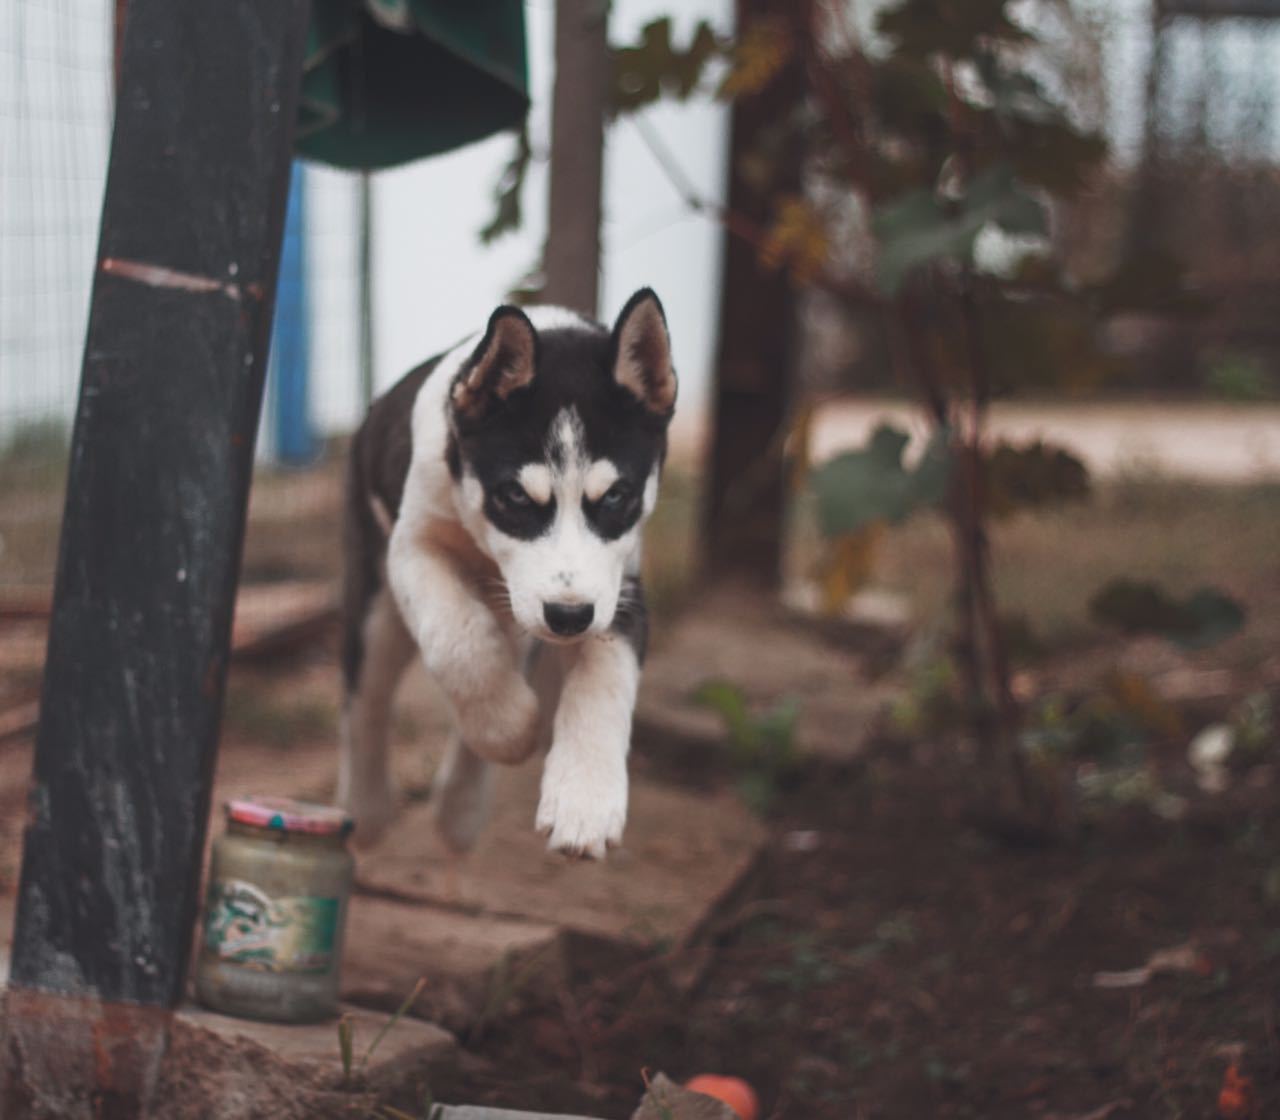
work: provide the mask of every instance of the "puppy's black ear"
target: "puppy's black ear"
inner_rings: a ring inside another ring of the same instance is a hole
[[[535,331],[527,316],[518,307],[503,305],[492,314],[484,337],[469,360],[455,378],[451,390],[451,401],[456,413],[467,419],[479,419],[516,391],[530,385],[535,375],[537,340]]]
[[[645,287],[634,294],[622,310],[613,331],[613,375],[618,384],[630,392],[655,416],[669,418],[674,410],[677,393],[677,380],[671,357],[669,337],[664,312],[656,294]]]

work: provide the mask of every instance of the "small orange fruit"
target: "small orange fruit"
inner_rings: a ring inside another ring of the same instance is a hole
[[[1234,1061],[1225,1072],[1223,1083],[1218,1098],[1218,1112],[1222,1120],[1249,1120],[1256,1115],[1256,1096],[1252,1079],[1240,1073],[1238,1066]]]
[[[707,1074],[702,1074],[690,1079],[684,1086],[687,1090],[712,1097],[728,1105],[741,1120],[759,1120],[759,1103],[756,1093],[746,1081],[735,1077]]]

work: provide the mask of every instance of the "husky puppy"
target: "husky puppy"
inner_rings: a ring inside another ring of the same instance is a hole
[[[414,370],[374,403],[352,442],[346,503],[343,662],[345,688],[338,797],[356,819],[359,840],[376,839],[394,815],[395,795],[386,757],[390,705],[398,680],[416,651],[450,702],[458,728],[433,789],[440,833],[455,852],[471,848],[484,819],[489,763],[516,764],[548,745],[535,821],[553,849],[599,858],[622,837],[628,801],[627,753],[648,624],[640,575],[641,528],[655,504],[677,389],[664,313],[656,294],[644,288],[629,299],[612,330],[565,309],[498,307],[484,331]]]

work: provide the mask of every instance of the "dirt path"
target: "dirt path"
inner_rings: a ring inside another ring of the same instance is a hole
[[[1280,478],[1280,404],[1253,405],[1150,403],[1040,404],[1004,403],[993,408],[992,428],[994,435],[1022,442],[1040,437],[1064,444],[1080,455],[1095,474],[1106,476],[1155,473],[1215,482],[1246,482]],[[925,426],[919,412],[900,403],[885,401],[853,401],[830,404],[819,413],[814,433],[815,458],[822,459],[846,449],[864,444],[872,429],[887,419],[918,434]]]
[[[1082,456],[1092,471],[1101,476],[1154,473],[1213,482],[1254,482],[1280,478],[1280,404],[1173,403],[1121,402],[1060,403],[1000,403],[993,408],[992,433],[1021,442],[1041,436],[1064,444]],[[844,450],[862,446],[876,425],[888,421],[920,435],[926,427],[919,411],[900,401],[852,399],[829,403],[819,411],[813,433],[815,459],[822,460]],[[679,416],[673,434],[673,457],[678,461],[696,463],[708,432],[705,413]]]

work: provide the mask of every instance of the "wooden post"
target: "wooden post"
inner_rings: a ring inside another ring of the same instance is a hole
[[[786,272],[761,266],[754,247],[735,237],[725,236],[709,478],[704,522],[704,576],[719,581],[729,579],[772,592],[779,588],[786,495],[781,455],[796,327],[796,299]],[[804,76],[799,60],[793,62],[762,92],[735,99],[732,107],[727,209],[767,228],[771,223],[776,198],[801,193],[801,155],[795,142],[772,154],[774,173],[763,188],[747,164],[772,129],[781,127],[803,98]],[[737,0],[737,27],[740,31],[762,17],[801,20],[809,5],[787,0]]]
[[[553,88],[548,227],[543,266],[545,278],[542,299],[593,316],[597,315],[599,275],[605,104],[607,100],[612,61],[607,46],[608,4],[603,0],[557,0],[555,20],[555,79]]]
[[[195,917],[233,610],[288,185],[296,103],[310,4],[305,0],[130,0],[115,125],[72,449],[20,882],[0,1074],[0,1114],[19,1116],[141,1116],[163,1049],[168,1012],[182,997]]]

